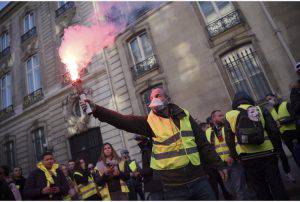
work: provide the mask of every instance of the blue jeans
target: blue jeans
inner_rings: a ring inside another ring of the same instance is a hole
[[[200,178],[196,180],[185,184],[179,185],[163,185],[164,192],[164,196],[165,200],[216,200],[216,198],[211,186],[206,178]]]

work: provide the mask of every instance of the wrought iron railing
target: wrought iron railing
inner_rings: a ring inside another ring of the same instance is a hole
[[[74,7],[75,7],[75,2],[71,1],[69,1],[67,2],[55,11],[56,17],[58,17],[66,11]]]
[[[159,66],[158,65],[155,55],[149,57],[143,61],[138,63],[134,65],[131,69],[133,76],[135,79],[143,75],[149,71]]]
[[[41,87],[40,89],[39,89],[24,97],[23,102],[23,108],[26,108],[35,103],[39,101],[43,98],[43,92]]]
[[[13,106],[14,105],[11,105],[5,108],[0,111],[0,121],[10,116],[14,113]]]
[[[208,30],[209,37],[213,37],[221,33],[222,33],[238,24],[242,23],[242,19],[239,10],[236,10],[232,12],[223,17],[216,20],[212,22],[206,26],[207,32]]]
[[[0,57],[4,57],[10,53],[10,46],[7,47],[3,50],[1,51],[0,56]]]
[[[21,41],[22,43],[28,39],[36,36],[37,35],[36,28],[37,27],[35,27],[31,28],[31,29],[21,36]]]

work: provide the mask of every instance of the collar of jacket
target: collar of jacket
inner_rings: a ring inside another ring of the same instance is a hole
[[[170,114],[170,116],[167,116],[163,114],[154,112],[156,115],[164,118],[168,118],[171,117],[173,119],[181,119],[186,116],[186,115],[183,109],[176,105],[172,103],[170,103],[169,102],[168,107]]]

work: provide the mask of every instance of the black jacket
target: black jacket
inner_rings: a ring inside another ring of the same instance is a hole
[[[14,196],[9,186],[4,180],[0,180],[0,200],[2,201],[6,200],[7,201],[11,201],[15,200]]]
[[[291,105],[294,112],[297,117],[300,117],[300,78],[298,81],[298,84],[294,86],[291,90],[290,97]]]
[[[55,186],[59,187],[60,191],[58,194],[54,194],[51,199],[48,195],[42,194],[42,189],[43,189],[47,186],[47,182],[46,177],[43,171],[39,169],[34,169],[29,175],[26,181],[24,192],[25,197],[31,200],[62,200],[63,196],[68,194],[69,186],[66,178],[60,169],[56,169],[57,175],[57,177],[53,176],[54,182],[55,182],[53,186]]]
[[[282,150],[282,148],[280,136],[280,132],[277,127],[277,125],[275,121],[268,110],[264,108],[262,108],[263,118],[264,116],[265,122],[265,129],[268,134],[269,138],[274,146],[274,150],[278,152]],[[235,135],[231,129],[229,122],[225,119],[225,139],[230,151],[230,154],[232,158],[237,159],[239,158],[235,148]],[[238,92],[235,96],[233,100],[232,107],[233,110],[235,110],[242,104],[256,105],[254,101],[250,96],[243,92]]]
[[[21,194],[23,200],[24,199],[25,199],[23,191],[24,193],[24,191],[26,180],[22,175],[21,178],[15,179],[14,177],[13,180],[17,187],[18,185],[19,189],[19,190]]]
[[[140,171],[142,178],[143,176],[144,187],[144,191],[147,192],[158,192],[163,190],[162,183],[161,184],[160,180],[154,180],[153,177],[153,169],[150,168],[151,155],[152,151],[152,145],[150,140],[143,143],[139,143],[138,146],[140,147],[142,154],[142,168]]]
[[[105,122],[125,131],[150,137],[151,138],[155,135],[151,128],[147,121],[147,116],[123,115],[119,113],[105,108],[100,106],[96,105],[93,111],[93,115],[101,121]],[[170,170],[154,170],[154,178],[160,180],[166,184],[183,184],[192,181],[205,175],[202,166],[195,166],[191,164],[186,165],[188,166],[182,168]],[[224,165],[220,158],[217,154],[213,147],[208,143],[205,137],[201,132],[201,130],[195,120],[190,116],[190,121],[193,132],[195,136],[195,140],[198,148],[202,163],[206,163],[219,170],[223,169]],[[169,104],[168,107],[171,115],[170,115],[176,126],[180,129],[180,120],[186,115],[183,110],[174,104]]]

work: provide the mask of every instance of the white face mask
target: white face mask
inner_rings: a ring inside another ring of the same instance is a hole
[[[162,101],[158,98],[153,98],[149,106],[152,110],[156,112],[160,112],[164,110],[167,105],[168,102],[166,101],[162,102],[164,101]]]

